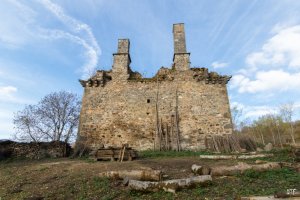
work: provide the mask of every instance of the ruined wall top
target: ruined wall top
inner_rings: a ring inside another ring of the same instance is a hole
[[[209,73],[207,68],[190,68],[190,53],[188,53],[186,47],[185,32],[184,23],[178,23],[173,25],[174,53],[172,66],[166,68],[162,67],[153,78],[143,78],[139,72],[133,72],[130,67],[131,60],[130,53],[130,43],[129,39],[118,39],[117,52],[113,54],[113,61],[112,70],[106,71],[101,70],[87,80],[79,80],[83,87],[88,86],[104,86],[106,82],[111,81],[121,82],[136,81],[146,82],[151,81],[173,81],[177,75],[182,76],[180,75],[186,74],[196,80],[205,82],[207,84],[227,84],[231,77],[232,76],[222,76],[214,72]]]

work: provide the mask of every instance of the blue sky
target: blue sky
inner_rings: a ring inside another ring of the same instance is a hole
[[[231,105],[237,105],[243,109],[245,117],[255,118],[260,115],[275,111],[280,103],[294,102],[295,110],[295,119],[300,116],[300,1],[296,0],[221,0],[147,0],[76,0],[1,0],[0,10],[0,138],[9,138],[14,131],[12,121],[14,113],[23,108],[27,104],[35,104],[45,95],[51,92],[62,90],[66,90],[82,95],[83,90],[79,83],[78,79],[87,77],[93,69],[110,69],[112,65],[112,53],[116,52],[118,38],[129,38],[131,42],[131,68],[147,76],[151,76],[162,66],[171,66],[173,53],[172,30],[172,24],[181,22],[185,23],[187,48],[191,55],[191,64],[196,67],[206,67],[221,74],[234,75],[228,86]]]

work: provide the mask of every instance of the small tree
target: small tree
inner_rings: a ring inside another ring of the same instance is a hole
[[[236,132],[238,131],[241,121],[241,119],[243,112],[242,108],[240,108],[236,105],[232,107],[231,110],[232,119],[233,127],[233,131]]]
[[[15,126],[16,132],[14,136],[16,140],[29,142],[30,141],[38,142],[41,141],[62,141],[69,142],[70,139],[75,136],[75,132],[77,129],[79,120],[80,106],[81,104],[79,100],[78,96],[72,93],[64,91],[56,92],[47,95],[36,105],[27,105],[24,109],[20,111],[15,114],[13,122]]]
[[[294,114],[294,104],[292,103],[285,103],[287,104],[282,104],[279,109],[280,115],[284,122],[286,122],[289,126],[290,131],[289,131],[293,144],[296,144],[293,123],[292,118]]]

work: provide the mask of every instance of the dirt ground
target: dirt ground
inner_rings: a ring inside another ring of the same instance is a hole
[[[212,166],[217,165],[233,165],[237,164],[237,160],[201,160],[196,157],[179,157],[175,158],[151,158],[135,160],[130,162],[93,161],[85,159],[53,159],[37,161],[28,161],[0,162],[0,200],[9,199],[80,199],[151,199],[155,199],[155,197],[142,194],[134,194],[118,182],[113,182],[100,179],[97,175],[101,172],[114,170],[125,169],[129,170],[138,169],[149,169],[147,168],[162,170],[163,174],[168,175],[170,179],[177,178],[185,178],[191,175],[191,165],[195,164]],[[157,199],[171,198],[168,193],[167,196],[161,195],[164,197]]]

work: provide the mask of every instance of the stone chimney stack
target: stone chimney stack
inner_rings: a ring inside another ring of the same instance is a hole
[[[129,76],[129,66],[131,62],[131,60],[129,52],[130,47],[130,43],[129,39],[119,39],[118,42],[118,49],[117,53],[114,53],[113,56],[113,64],[112,69],[113,75],[113,79],[127,80]]]
[[[176,70],[181,71],[188,70],[190,67],[190,57],[189,59],[190,53],[187,53],[186,48],[185,33],[184,29],[184,25],[183,23],[179,23],[177,24],[173,24],[173,29],[174,47],[174,51],[173,62]]]

